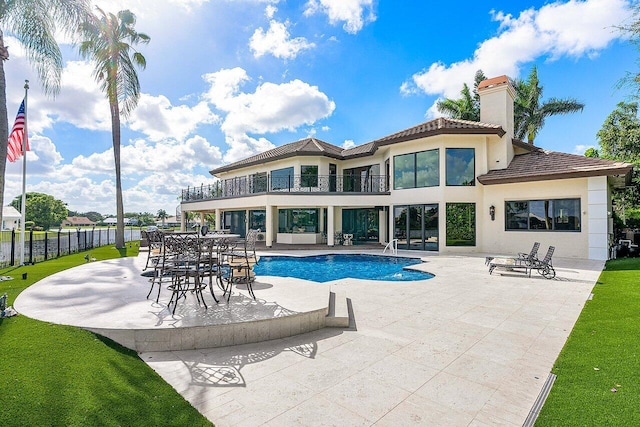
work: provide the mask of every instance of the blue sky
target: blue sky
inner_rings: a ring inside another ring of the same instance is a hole
[[[127,8],[137,15],[136,29],[151,36],[151,43],[138,47],[147,59],[147,69],[139,72],[142,94],[138,107],[122,127],[122,164],[125,212],[156,212],[161,209],[174,213],[181,188],[214,182],[209,170],[265,150],[310,136],[344,147],[361,144],[439,116],[434,104],[440,97],[457,97],[464,82],[471,83],[476,70],[481,68],[489,78],[503,74],[524,79],[535,64],[544,88],[544,97],[573,97],[587,105],[582,113],[550,118],[534,143],[546,149],[579,154],[597,143],[595,135],[618,102],[629,99],[630,89],[616,87],[625,73],[637,71],[638,51],[614,27],[631,21],[631,0],[541,1],[504,1],[312,0],[294,1],[260,0],[97,0],[93,3],[112,13]],[[27,191],[45,192],[67,203],[70,210],[115,213],[114,171],[108,104],[91,75],[91,65],[79,59],[72,45],[63,44],[66,62],[60,94],[54,100],[44,96],[18,42],[9,35],[4,42],[10,46],[11,60],[5,63],[10,125],[24,94],[24,79],[30,79],[28,120],[32,151],[28,153]],[[5,199],[7,204],[21,192],[20,162],[7,165]]]

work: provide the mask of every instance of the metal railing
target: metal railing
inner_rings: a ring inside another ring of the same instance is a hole
[[[65,229],[57,231],[37,232],[31,231],[25,232],[25,244],[24,263],[31,264],[44,261],[73,253],[111,244],[115,244],[116,228],[98,228],[82,229]],[[0,268],[18,265],[20,264],[20,231],[13,230],[9,232],[3,232],[0,244]],[[125,242],[140,240],[141,236],[141,229],[137,227],[126,227],[124,232]]]
[[[334,175],[322,176],[312,175],[264,176],[250,175],[219,181],[214,184],[202,185],[198,187],[192,187],[182,190],[181,198],[182,202],[241,197],[263,194],[295,193],[357,193],[380,194],[389,192],[387,176],[382,175],[373,175],[365,177],[357,176],[342,176]]]

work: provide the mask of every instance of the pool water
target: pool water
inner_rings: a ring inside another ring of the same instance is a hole
[[[353,278],[383,281],[410,281],[430,279],[433,275],[415,270],[405,269],[405,267],[421,263],[420,259],[370,255],[350,254],[334,254],[327,255],[304,257],[276,256],[261,256],[258,264],[253,267],[256,275],[291,277],[319,282],[324,282],[348,278]]]

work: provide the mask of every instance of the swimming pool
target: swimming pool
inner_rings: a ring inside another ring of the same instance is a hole
[[[410,281],[430,279],[434,276],[431,274],[404,268],[422,262],[416,258],[407,258],[357,254],[333,254],[326,255],[303,257],[277,256],[261,256],[258,264],[253,268],[256,275],[292,277],[320,282],[350,278],[384,281]]]

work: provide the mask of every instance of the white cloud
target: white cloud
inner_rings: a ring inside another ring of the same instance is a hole
[[[265,31],[261,28],[256,29],[250,40],[249,45],[254,57],[258,58],[266,54],[270,54],[277,58],[286,59],[294,59],[302,50],[314,48],[315,44],[302,37],[291,38],[288,28],[290,25],[289,21],[281,22],[271,19],[269,29]]]
[[[249,80],[245,70],[238,68],[222,70],[204,75],[203,79],[211,85],[204,97],[218,109],[227,113],[220,128],[226,134],[226,140],[230,147],[224,158],[225,161],[233,161],[274,147],[265,137],[255,138],[249,134],[261,134],[278,132],[284,130],[294,131],[300,125],[313,125],[317,120],[330,116],[335,108],[335,103],[316,87],[297,79],[281,84],[266,82],[258,85],[253,93],[240,92],[240,87]]]
[[[353,140],[345,140],[342,145],[342,148],[347,149],[355,147],[356,144],[355,143]]]
[[[584,155],[585,151],[590,148],[595,148],[597,149],[598,147],[591,145],[589,145],[579,144],[575,146],[573,150],[573,154],[582,155]]]
[[[376,20],[373,4],[373,0],[309,0],[305,6],[304,16],[310,16],[319,12],[323,13],[327,15],[331,24],[335,25],[344,21],[343,28],[348,33],[354,34],[361,30],[365,24]]]
[[[137,107],[132,113],[127,122],[128,126],[133,130],[139,131],[145,134],[153,141],[159,141],[164,139],[173,138],[180,141],[192,134],[199,125],[219,122],[219,117],[211,111],[206,102],[200,102],[192,108],[186,105],[172,106],[168,98],[162,95],[156,96],[142,94]]]
[[[165,180],[171,180],[174,173],[182,171],[188,171],[198,167],[210,168],[222,164],[222,155],[218,147],[212,145],[204,138],[200,136],[195,136],[184,142],[178,142],[174,140],[165,140],[154,144],[141,139],[132,142],[121,147],[121,169],[122,175],[131,177],[143,175],[150,173],[165,173]],[[113,148],[98,153],[93,153],[88,156],[80,155],[73,159],[71,163],[62,167],[60,171],[61,176],[87,176],[100,173],[112,175],[114,170]]]
[[[624,21],[631,13],[629,4],[624,0],[592,0],[580,1],[572,0],[565,3],[558,2],[545,5],[538,10],[530,9],[521,12],[517,18],[501,12],[492,12],[492,18],[500,23],[499,34],[481,43],[471,58],[451,64],[434,63],[427,69],[413,75],[411,81],[403,83],[400,89],[403,94],[417,92],[448,97],[457,97],[463,82],[471,84],[476,71],[481,68],[488,77],[506,74],[512,77],[517,77],[521,66],[542,56],[554,59],[564,56],[580,57],[584,55],[592,57],[622,35],[614,27]]]

